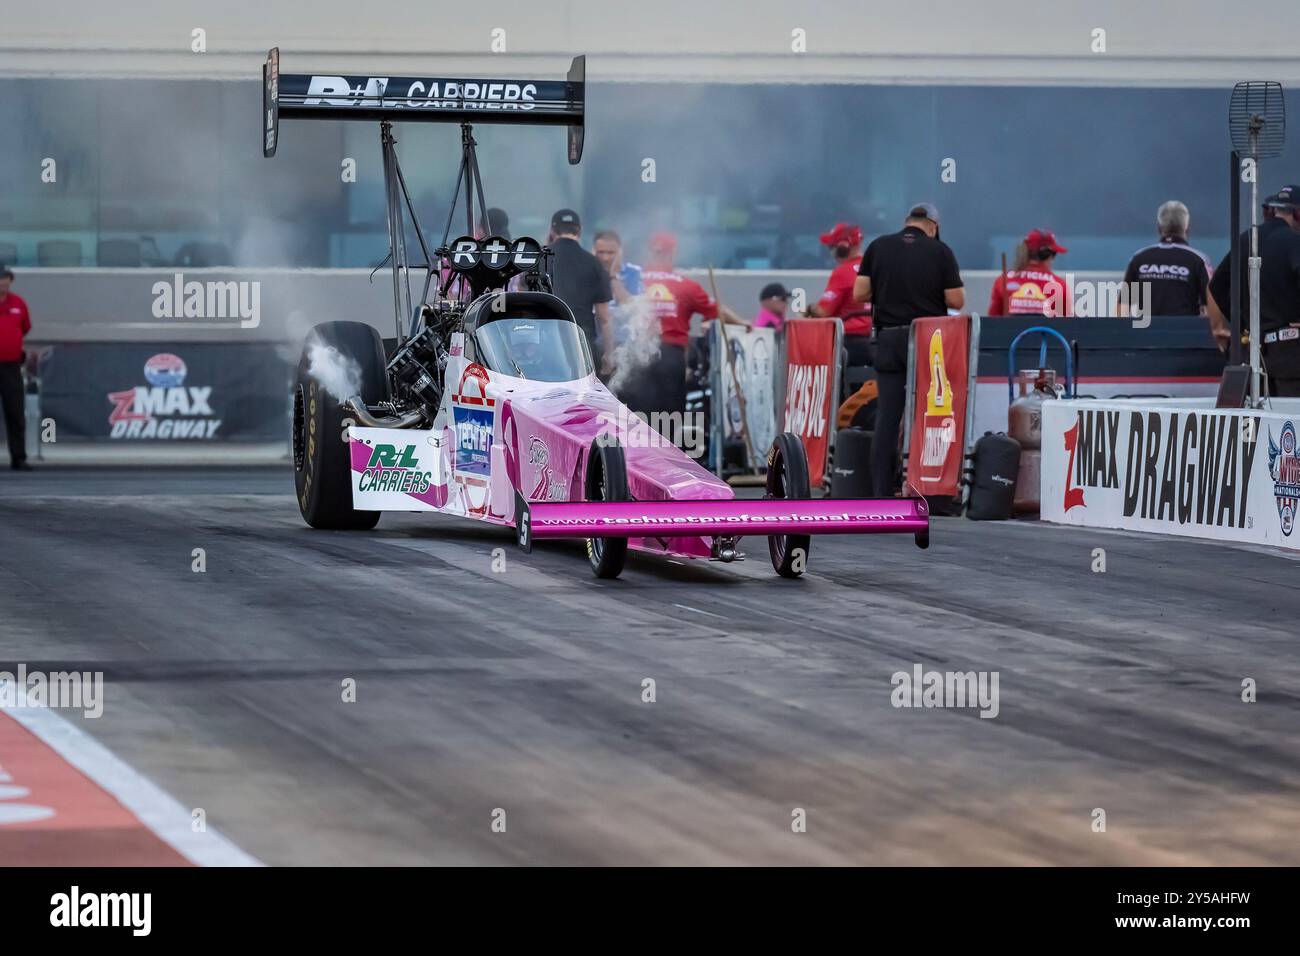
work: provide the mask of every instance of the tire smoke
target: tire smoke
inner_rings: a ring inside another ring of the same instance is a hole
[[[324,390],[340,402],[360,393],[362,382],[361,368],[356,360],[345,356],[335,347],[316,342],[308,345],[308,363],[307,374],[321,385]]]
[[[661,341],[661,323],[653,304],[644,294],[613,308],[613,322],[619,342],[614,351],[615,371],[608,384],[609,389],[617,394],[633,380],[658,357]]]

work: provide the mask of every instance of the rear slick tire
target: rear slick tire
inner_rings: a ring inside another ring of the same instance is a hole
[[[347,416],[341,406],[342,397],[331,395],[309,371],[313,348],[335,348],[344,362],[355,362],[360,370],[360,395],[368,405],[390,399],[382,341],[377,330],[364,323],[340,321],[317,325],[307,337],[296,374],[293,392],[292,445],[296,497],[305,522],[315,529],[366,530],[376,527],[381,512],[357,510],[352,507],[351,446],[346,436]]]
[[[794,434],[787,432],[777,436],[769,450],[766,483],[766,497],[770,499],[810,499],[811,495],[807,457],[801,440]],[[768,535],[770,559],[774,568],[781,577],[798,578],[806,569],[810,551],[811,535]]]
[[[624,448],[609,440],[597,439],[590,450],[585,483],[585,500],[617,502],[630,500],[628,489]],[[614,579],[620,575],[625,566],[628,548],[628,538],[586,538],[587,555],[594,575],[602,579]]]

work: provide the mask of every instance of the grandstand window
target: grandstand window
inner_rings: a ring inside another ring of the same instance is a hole
[[[670,227],[681,237],[680,262],[742,268],[826,268],[816,236],[835,220],[857,220],[869,237],[897,229],[908,202],[934,200],[944,215],[943,235],[966,269],[991,269],[1029,227],[1050,227],[1070,248],[1063,270],[1119,269],[1154,234],[1153,213],[1162,201],[1178,197],[1192,209],[1193,242],[1215,257],[1227,246],[1225,90],[963,86],[595,83],[589,88],[586,156],[579,168],[566,165],[562,138],[553,128],[481,126],[476,129],[488,201],[509,211],[514,233],[544,236],[554,208],[573,206],[591,226],[618,228],[635,262],[650,231]],[[0,106],[9,147],[0,154],[0,246],[16,255],[16,265],[222,265],[370,267],[384,255],[387,246],[377,128],[370,124],[284,123],[277,159],[264,160],[258,147],[259,84],[216,80],[16,79]],[[398,125],[399,152],[425,228],[435,242],[441,235],[459,157],[454,127]],[[1264,168],[1264,187],[1279,186],[1300,158],[1299,146]],[[45,159],[55,160],[55,182],[41,180]],[[955,160],[955,182],[940,179],[945,160]],[[342,174],[345,159],[355,160],[355,183]],[[1050,109],[1025,109],[1030,100],[1050,103]]]

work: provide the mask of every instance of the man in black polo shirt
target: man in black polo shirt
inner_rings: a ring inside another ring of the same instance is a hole
[[[560,209],[552,218],[552,239],[549,245],[553,251],[551,266],[552,287],[555,294],[567,304],[587,337],[596,370],[604,376],[613,371],[609,364],[614,342],[609,303],[613,296],[608,272],[596,257],[580,245],[581,225],[578,214],[570,209]],[[598,332],[609,351],[603,356],[598,349]]]
[[[949,309],[960,310],[964,304],[964,292],[958,266],[951,249],[939,240],[939,213],[931,203],[917,203],[911,208],[902,231],[874,239],[863,256],[853,291],[855,302],[871,302],[873,311],[877,382],[879,389],[876,425],[871,452],[873,495],[883,497],[893,494],[902,416],[904,412],[909,329],[913,319],[946,315]]]
[[[1265,201],[1275,214],[1258,225],[1258,249],[1261,260],[1259,284],[1261,347],[1261,358],[1269,380],[1269,394],[1281,397],[1300,397],[1300,185],[1286,186]],[[1231,259],[1230,252],[1218,266],[1210,282],[1208,310],[1212,330],[1222,349],[1226,349],[1232,335],[1226,316],[1229,306]],[[1238,285],[1243,328],[1249,321],[1249,301],[1248,268],[1250,234],[1248,229],[1238,238],[1241,245]]]
[[[1127,288],[1134,289],[1134,283],[1149,283],[1150,301],[1141,303],[1143,316],[1193,316],[1205,313],[1211,265],[1206,255],[1188,244],[1190,215],[1187,208],[1182,202],[1170,200],[1160,206],[1156,215],[1160,241],[1156,244],[1147,246],[1135,253],[1127,267],[1124,279]],[[1127,311],[1121,301],[1121,315]]]

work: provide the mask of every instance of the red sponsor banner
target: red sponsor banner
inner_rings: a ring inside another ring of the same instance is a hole
[[[908,481],[925,496],[956,497],[959,493],[966,438],[966,422],[969,385],[970,323],[968,315],[946,317],[918,318],[912,324],[915,369],[913,413],[907,471]]]
[[[793,319],[785,325],[787,360],[786,400],[784,428],[800,437],[807,453],[811,488],[817,489],[823,482],[834,410],[833,395],[838,359],[836,342],[838,319]]]

